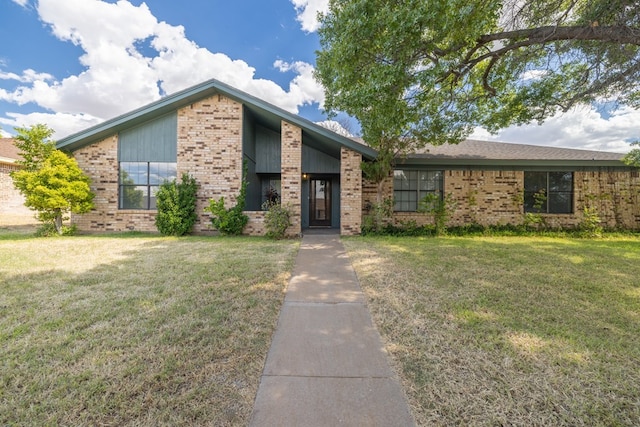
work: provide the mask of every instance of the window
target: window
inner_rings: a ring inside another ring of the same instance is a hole
[[[162,162],[120,162],[119,193],[119,209],[142,209],[151,210],[156,209],[156,200],[155,195],[160,185],[165,181],[171,181],[176,179],[177,174],[176,163]]]
[[[435,194],[442,199],[443,179],[443,171],[397,170],[394,170],[394,211],[401,211],[414,212],[418,210],[419,203],[423,198],[429,194]]]
[[[281,199],[281,180],[279,176],[268,176],[262,178],[261,184],[262,190],[262,204],[268,201],[272,203],[280,203]]]
[[[573,172],[524,172],[524,208],[525,212],[542,213],[572,213],[573,209]]]

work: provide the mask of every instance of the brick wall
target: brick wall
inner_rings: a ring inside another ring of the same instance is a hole
[[[522,224],[524,216],[522,201],[522,193],[524,186],[524,171],[446,170],[444,176],[444,192],[452,197],[454,208],[447,225],[456,226],[475,223],[485,225]],[[583,219],[583,210],[585,206],[593,206],[601,219],[603,227],[616,228],[640,229],[640,178],[637,171],[603,170],[585,172],[579,171],[574,173],[574,214],[544,214],[545,221],[552,227],[577,227]],[[432,224],[433,220],[430,215],[413,212],[394,212],[393,222],[397,225],[404,221],[416,221],[419,225]],[[363,214],[367,214],[368,207],[376,202],[377,186],[366,181],[363,187]],[[391,176],[381,185],[383,197],[393,197],[393,180]]]
[[[81,215],[71,214],[72,222],[78,226],[79,230],[94,232],[117,231],[156,231],[155,222],[155,211],[141,210],[118,210],[118,158],[117,154],[118,138],[116,134],[99,142],[83,148],[73,153],[80,167],[91,179],[91,190],[97,195],[94,199],[95,208],[91,212]]]
[[[14,186],[13,181],[9,174],[14,171],[19,169],[18,165],[0,162],[0,214],[23,215],[29,216],[33,215],[33,211],[24,206],[24,198]]]
[[[236,197],[240,189],[242,173],[242,105],[230,99],[217,95],[178,110],[177,169],[179,178],[184,171],[195,177],[199,186],[197,204],[198,219],[194,227],[194,232],[212,232],[209,215],[203,211],[210,198],[217,199],[224,195],[228,208],[236,203]],[[82,231],[157,231],[155,224],[155,211],[143,210],[118,210],[118,158],[117,154],[118,136],[114,135],[109,138],[76,151],[74,155],[79,165],[92,179],[91,188],[96,194],[94,211],[83,215],[73,215],[73,221]]]
[[[340,221],[341,235],[355,235],[360,234],[362,221],[362,204],[363,196],[361,163],[362,159],[362,155],[342,146],[341,151],[341,164],[340,187],[341,194],[340,207]]]
[[[212,231],[210,215],[204,212],[204,207],[209,205],[209,199],[225,198],[225,204],[228,208],[236,204],[236,198],[240,190],[242,179],[242,127],[243,113],[242,104],[220,95],[216,95],[178,110],[178,136],[177,159],[178,177],[185,171],[195,178],[198,185],[197,210],[198,218],[194,226],[193,232],[203,232]]]
[[[290,236],[296,236],[301,234],[301,201],[302,167],[302,129],[282,120],[281,133],[281,202],[283,206],[290,206],[291,212],[291,219],[292,225],[287,229],[286,234]]]

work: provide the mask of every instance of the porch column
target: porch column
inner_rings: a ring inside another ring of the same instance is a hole
[[[289,236],[296,236],[301,234],[301,221],[302,161],[302,129],[282,120],[281,127],[281,202],[283,206],[287,206],[292,210],[291,225],[285,233]]]
[[[341,200],[340,207],[340,219],[341,235],[357,235],[361,233],[362,210],[362,174],[360,165],[362,160],[361,154],[349,149],[342,147],[341,152],[340,196]]]

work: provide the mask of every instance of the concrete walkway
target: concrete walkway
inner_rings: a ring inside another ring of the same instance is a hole
[[[415,424],[399,381],[390,367],[378,333],[373,325],[357,278],[338,235],[305,235],[301,245],[260,383],[250,425],[259,426],[411,426]]]

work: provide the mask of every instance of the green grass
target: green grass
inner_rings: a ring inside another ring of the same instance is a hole
[[[256,238],[170,238],[148,235],[91,236],[55,238],[31,238],[26,233],[0,229],[0,425],[150,425],[247,425],[264,362],[298,244],[294,241],[272,241]]]
[[[640,238],[630,236],[595,240],[533,237],[353,238],[343,240],[369,301],[369,305],[402,380],[419,425],[579,425],[624,426],[640,425]]]

